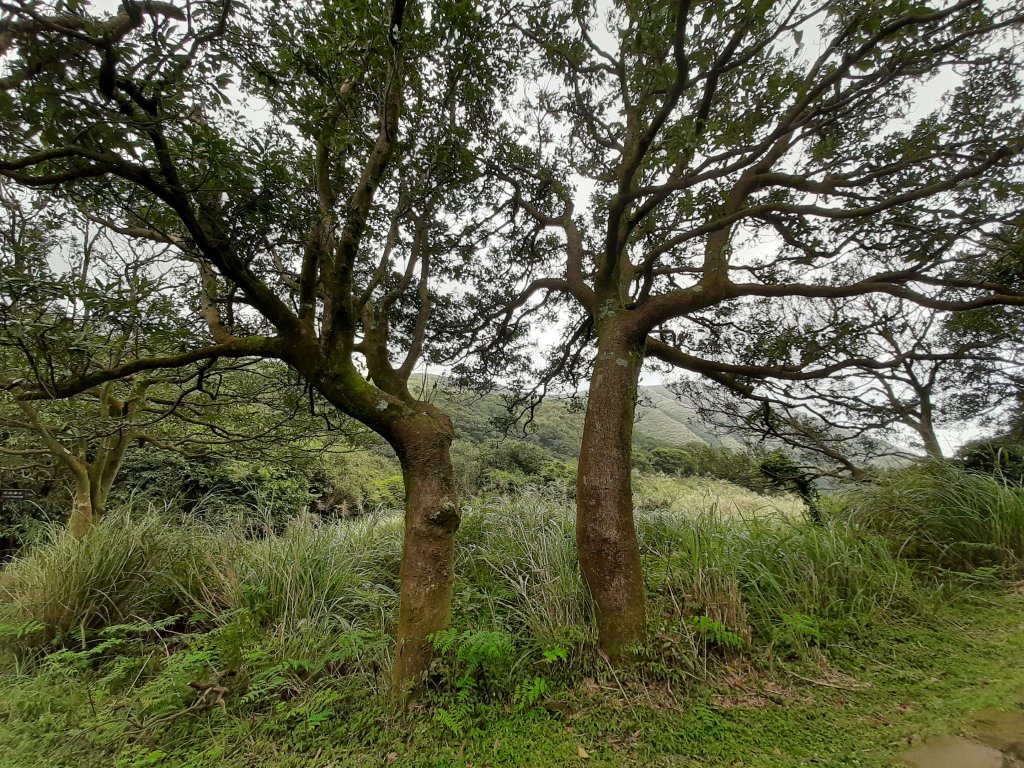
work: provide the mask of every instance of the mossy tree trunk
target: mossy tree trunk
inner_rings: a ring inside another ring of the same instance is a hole
[[[646,629],[646,594],[634,522],[631,478],[632,432],[639,371],[642,364],[642,350],[621,330],[609,321],[600,331],[598,351],[588,397],[577,484],[577,549],[583,575],[596,606],[600,649],[614,662],[627,658],[630,650],[644,641]]]
[[[385,346],[371,344],[377,339],[372,331],[368,336],[366,362],[375,375],[372,383],[363,379],[350,361],[332,362],[320,356],[314,341],[296,342],[289,360],[334,405],[384,437],[395,451],[401,464],[406,495],[403,552],[400,573],[400,607],[391,687],[398,700],[405,700],[420,687],[434,653],[429,636],[449,626],[454,578],[454,538],[461,519],[450,449],[455,432],[451,418],[436,406],[416,399],[406,385],[411,367],[395,368],[389,364]]]
[[[404,695],[423,680],[433,655],[430,635],[449,626],[454,578],[454,537],[461,520],[450,452],[452,436],[449,421],[425,417],[419,422],[403,428],[399,454],[405,479],[406,501],[404,546],[400,574],[400,604],[392,685],[397,695]]]

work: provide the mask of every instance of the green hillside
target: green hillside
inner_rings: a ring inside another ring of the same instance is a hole
[[[455,422],[457,439],[478,443],[501,438],[506,435],[520,438],[541,446],[562,457],[573,458],[577,456],[582,435],[584,415],[578,402],[571,402],[554,397],[547,398],[536,410],[531,421],[522,420],[505,431],[502,426],[508,419],[508,412],[501,394],[477,395],[443,390],[436,379],[426,385],[435,391],[435,400],[451,414]],[[635,443],[645,448],[690,446],[697,444],[741,450],[743,445],[734,437],[716,434],[711,425],[701,419],[691,405],[677,400],[674,394],[664,386],[641,387],[634,434]]]
[[[695,443],[740,450],[745,446],[732,435],[717,433],[711,425],[700,417],[692,405],[680,401],[667,387],[661,386],[640,387],[640,397],[634,431],[636,442],[649,443],[651,447],[664,446],[677,447]]]

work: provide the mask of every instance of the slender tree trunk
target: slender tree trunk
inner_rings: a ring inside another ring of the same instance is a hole
[[[589,392],[579,464],[577,491],[577,549],[583,575],[596,605],[600,649],[613,661],[625,660],[631,649],[644,642],[646,631],[646,594],[633,516],[631,477],[632,433],[638,377],[642,361],[642,351],[613,326],[605,326],[600,335],[597,357]]]
[[[83,538],[100,519],[94,507],[90,484],[76,482],[68,528],[75,538]]]
[[[930,419],[923,419],[914,425],[922,440],[924,449],[929,459],[940,461],[945,458],[944,453],[936,433]]]
[[[917,418],[911,417],[903,422],[917,431],[922,440],[927,457],[932,460],[942,461],[946,458],[935,430],[932,396],[932,384],[919,381],[916,377],[912,377],[912,384],[918,399],[920,413]]]
[[[406,495],[405,535],[400,577],[400,607],[393,677],[394,692],[400,696],[408,695],[420,684],[434,653],[429,635],[450,626],[454,573],[454,537],[460,522],[460,515],[450,451],[452,432],[450,420],[425,417],[423,421],[408,425],[401,430],[397,448],[404,475]]]

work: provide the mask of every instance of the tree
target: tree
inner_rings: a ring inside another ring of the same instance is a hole
[[[305,394],[266,364],[259,369],[253,362],[206,360],[179,370],[140,373],[125,379],[107,381],[68,399],[16,399],[9,394],[30,387],[48,391],[79,372],[115,367],[138,357],[173,354],[197,333],[195,320],[179,306],[174,296],[180,276],[167,264],[166,247],[155,248],[126,240],[69,211],[49,210],[45,199],[4,198],[7,225],[0,237],[0,273],[4,287],[0,300],[0,425],[6,434],[0,452],[22,469],[39,460],[55,464],[70,476],[73,491],[68,528],[79,538],[103,517],[112,488],[129,450],[145,447],[176,451],[196,459],[229,446],[235,455],[261,455],[275,442],[296,443],[296,451],[320,452],[345,435],[339,428],[326,431],[308,410]]]
[[[677,383],[675,390],[696,404],[703,416],[724,429],[746,433],[751,440],[780,442],[794,449],[819,473],[838,474],[859,479],[885,459],[914,460],[922,455],[938,460],[945,458],[937,429],[979,420],[1004,405],[1005,387],[1000,383],[1020,370],[1018,345],[1006,338],[999,344],[994,337],[979,338],[951,332],[948,315],[889,297],[870,295],[842,302],[854,307],[829,305],[784,307],[787,314],[800,322],[804,333],[794,338],[767,306],[762,319],[763,333],[748,343],[762,349],[774,346],[798,350],[800,360],[813,356],[818,366],[839,363],[844,367],[827,377],[788,382],[754,377],[731,377],[714,384],[694,378]],[[757,350],[735,350],[745,361],[755,358]],[[843,315],[864,318],[860,327],[842,321]],[[774,336],[781,328],[786,338]]]
[[[61,231],[57,218],[41,198],[30,202],[5,194],[3,201],[7,224],[0,239],[0,267],[4,288],[0,301],[0,357],[3,361],[0,386],[7,391],[27,385],[48,388],[56,378],[89,368],[97,358],[109,366],[121,363],[124,357],[165,345],[174,340],[159,327],[164,323],[174,326],[159,277],[159,259],[153,253],[112,256],[105,246],[102,230],[83,221],[79,232]],[[3,399],[0,409],[0,424],[7,433],[0,454],[27,460],[44,457],[64,467],[72,477],[73,499],[68,527],[79,537],[103,516],[110,491],[127,450],[135,443],[158,442],[153,432],[142,429],[143,412],[148,412],[147,420],[159,423],[168,413],[160,412],[155,419],[150,395],[169,379],[147,378],[124,383],[105,382],[83,393],[74,403]],[[66,260],[66,269],[61,275],[51,270],[50,261]],[[81,403],[90,401],[88,415]],[[27,444],[21,432],[32,436]]]
[[[81,2],[71,11],[31,4],[7,4],[0,48],[7,51],[0,103],[0,175],[24,187],[50,189],[117,233],[166,245],[193,277],[194,310],[206,321],[208,341],[178,354],[138,357],[113,367],[82,372],[45,391],[22,387],[20,398],[67,397],[142,371],[175,368],[208,359],[278,358],[295,370],[328,402],[382,436],[398,454],[406,485],[406,522],[394,680],[400,690],[421,677],[430,657],[429,635],[449,624],[453,577],[453,538],[460,520],[449,450],[454,428],[445,412],[411,392],[408,378],[431,346],[430,326],[445,319],[445,302],[436,288],[456,276],[473,243],[474,215],[460,215],[465,196],[486,200],[488,190],[475,182],[469,154],[477,128],[495,122],[493,95],[509,75],[491,24],[481,9],[444,3],[323,4],[141,3],[127,0],[116,16],[101,16]],[[245,100],[250,110],[233,107],[230,99]],[[251,119],[260,108],[273,119]]]
[[[756,339],[765,308],[788,302],[834,302],[874,293],[952,312],[1023,299],[1011,286],[965,277],[952,267],[973,239],[1020,210],[1021,50],[1009,30],[1020,30],[1020,9],[967,0],[925,6],[909,2],[810,2],[803,0],[693,3],[688,0],[643,2],[613,2],[604,20],[592,4],[550,2],[524,17],[521,31],[534,43],[533,82],[560,81],[560,87],[528,91],[520,142],[493,166],[512,197],[525,269],[509,306],[528,316],[560,301],[533,297],[558,292],[575,306],[549,373],[558,374],[582,361],[591,373],[578,483],[577,540],[581,567],[596,604],[601,649],[617,659],[645,638],[645,591],[633,520],[629,466],[636,385],[645,358],[718,380],[742,375],[802,381],[841,371],[847,360],[819,367],[813,354],[802,359],[788,349],[762,348],[754,361],[734,360],[730,343],[740,335]],[[804,331],[777,312],[770,315],[798,339]],[[685,342],[705,328],[710,342],[692,350]],[[556,237],[521,237],[535,228],[549,229]],[[927,93],[932,85],[945,91],[938,104]],[[591,356],[581,358],[579,349],[597,340]]]

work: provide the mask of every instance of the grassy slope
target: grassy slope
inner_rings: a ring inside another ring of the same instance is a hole
[[[639,440],[654,445],[683,446],[694,443],[702,443],[715,447],[724,447],[736,450],[744,450],[744,445],[734,436],[721,434],[709,424],[700,418],[692,406],[679,400],[667,387],[661,386],[641,386],[635,431]]]
[[[310,702],[299,699],[279,705],[276,712],[247,718],[210,711],[138,739],[123,741],[123,717],[93,718],[89,698],[79,685],[41,689],[36,678],[7,676],[0,693],[0,764],[5,768],[37,766],[176,765],[207,766],[451,766],[772,766],[883,766],[910,741],[928,734],[958,729],[975,710],[1019,702],[1024,691],[1024,598],[1019,594],[962,600],[926,625],[872,627],[852,645],[831,648],[831,668],[804,663],[759,670],[749,663],[725,664],[713,671],[712,680],[678,694],[603,675],[551,696],[546,708],[490,716],[464,738],[448,738],[432,718],[416,713],[396,720],[382,707],[369,704],[355,718],[310,720]]]

